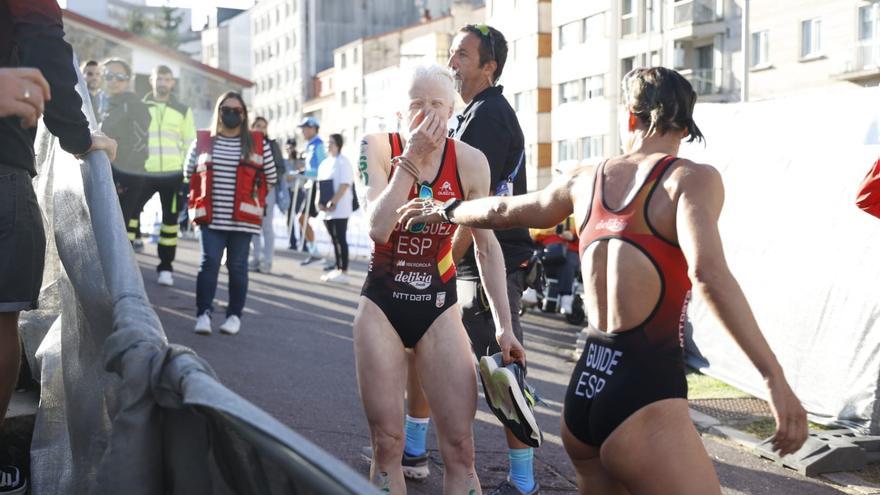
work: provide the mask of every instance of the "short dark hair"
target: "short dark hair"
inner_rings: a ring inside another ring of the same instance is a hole
[[[493,47],[495,56],[496,68],[493,74],[493,83],[498,81],[502,74],[505,65],[508,52],[508,47],[505,36],[499,30],[487,25],[484,27],[488,29],[488,34],[484,36],[481,30],[482,25],[470,24],[461,27],[459,32],[474,34],[480,41],[480,46],[479,50],[481,67],[487,63],[492,59]]]
[[[688,142],[704,141],[703,135],[693,119],[693,112],[697,99],[697,95],[690,82],[674,70],[663,67],[634,69],[623,78],[624,103],[627,110],[637,117],[642,123],[648,126],[647,135],[656,132],[661,135],[673,130],[687,130],[689,137]]]
[[[262,116],[259,116],[259,115],[255,117],[251,123],[252,126],[258,122],[258,121],[262,121],[263,122],[268,126],[268,120]]]
[[[340,152],[343,146],[344,140],[344,139],[342,135],[337,133],[334,133],[329,136],[330,139],[333,140],[337,147]]]
[[[164,65],[157,65],[153,70],[153,75],[165,74],[169,75],[173,77],[173,73],[172,71],[168,66]]]
[[[295,138],[291,137],[287,139],[285,143],[287,146],[291,146],[295,148],[296,148],[297,144],[297,142]]]
[[[90,60],[87,60],[81,64],[80,69],[81,71],[86,69],[87,67],[99,65],[97,61],[93,59],[88,59]]]
[[[130,65],[125,61],[120,58],[113,57],[107,59],[103,61],[103,65],[105,66],[112,63],[118,64],[122,66],[128,76],[132,76],[132,71]]]

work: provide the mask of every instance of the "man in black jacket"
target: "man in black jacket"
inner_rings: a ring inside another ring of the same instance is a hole
[[[123,59],[111,58],[103,62],[107,99],[107,106],[101,120],[101,127],[108,136],[116,140],[118,144],[118,154],[112,165],[113,174],[117,187],[123,218],[134,228],[139,224],[135,218],[141,207],[140,201],[145,186],[146,174],[145,164],[149,155],[149,129],[151,118],[147,105],[130,90],[132,75],[131,67]],[[135,238],[135,231],[129,228],[129,239],[136,251],[140,252],[144,248],[141,240]]]
[[[20,311],[35,309],[41,285],[45,252],[45,237],[40,210],[30,180],[36,173],[33,148],[36,122],[42,112],[47,127],[59,140],[61,147],[68,152],[79,155],[100,149],[106,150],[111,158],[115,155],[116,143],[99,132],[90,132],[87,121],[81,110],[83,102],[76,92],[77,75],[70,46],[63,40],[62,13],[55,0],[0,0],[0,127],[0,254],[0,331],[0,422],[4,416],[17,379],[20,354],[18,331],[18,316]],[[0,467],[0,488],[7,493],[24,493],[25,484],[16,467]],[[31,69],[10,69],[14,67],[31,67]]]

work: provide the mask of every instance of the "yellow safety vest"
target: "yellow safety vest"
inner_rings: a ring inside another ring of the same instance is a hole
[[[179,172],[183,170],[187,152],[195,137],[195,127],[191,109],[174,99],[166,103],[155,101],[151,93],[143,100],[148,106],[150,114],[152,118],[149,129],[149,156],[145,164],[146,173],[164,173]]]

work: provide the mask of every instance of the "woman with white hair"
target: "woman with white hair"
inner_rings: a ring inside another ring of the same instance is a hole
[[[455,224],[416,225],[406,228],[399,224],[397,209],[414,197],[430,198],[453,205],[463,200],[484,197],[489,189],[488,165],[483,153],[464,143],[446,138],[446,122],[452,115],[455,95],[453,80],[447,69],[437,66],[416,68],[408,91],[407,134],[387,133],[368,135],[362,142],[357,174],[370,222],[370,235],[375,244],[354,323],[354,342],[359,389],[370,428],[373,451],[370,480],[389,493],[406,493],[402,468],[404,408],[400,399],[406,387],[408,349],[413,353],[416,370],[424,378],[421,383],[433,409],[444,466],[444,493],[481,493],[474,466],[473,423],[477,398],[475,370],[457,302],[451,242]],[[501,250],[492,231],[475,229],[473,235],[478,264],[497,327],[496,334],[506,362],[515,360],[525,365],[525,351],[512,333]]]

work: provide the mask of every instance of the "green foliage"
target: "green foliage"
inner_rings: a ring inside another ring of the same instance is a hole
[[[183,14],[179,14],[177,8],[162,6],[154,16],[148,17],[139,9],[130,10],[127,21],[127,31],[135,35],[147,38],[161,45],[171,49],[177,50],[180,44],[180,37],[179,28],[184,19]]]

